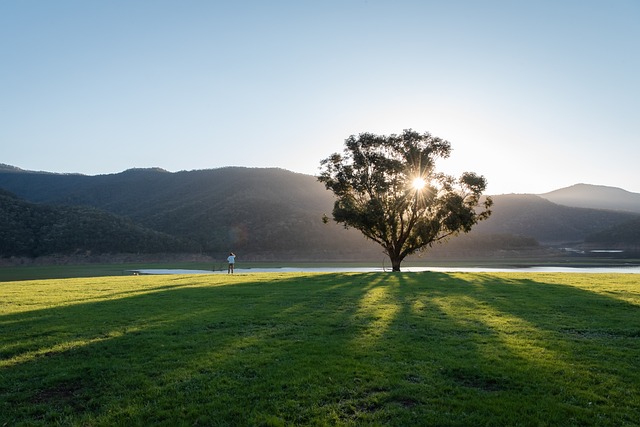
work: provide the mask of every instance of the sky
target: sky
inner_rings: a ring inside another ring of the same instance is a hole
[[[388,135],[408,129],[430,133],[451,142],[452,157],[437,162],[439,170],[455,175],[471,170],[488,178],[487,194],[526,193],[540,194],[579,183],[613,186],[640,193],[640,0],[421,0],[258,0],[217,1],[173,0],[5,0],[0,3],[0,162],[29,170],[95,175],[117,173],[130,168],[157,167],[172,171],[219,168],[225,166],[276,167],[311,175],[319,174],[320,160],[343,150],[345,138],[365,132]]]

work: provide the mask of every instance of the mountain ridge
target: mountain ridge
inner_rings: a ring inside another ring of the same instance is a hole
[[[381,256],[381,247],[365,240],[359,232],[334,223],[322,224],[321,218],[332,211],[334,197],[314,176],[297,173],[278,168],[255,168],[233,167],[173,172],[158,168],[136,168],[113,174],[91,176],[78,174],[51,174],[0,167],[0,186],[31,203],[59,206],[79,206],[102,210],[116,216],[128,218],[141,227],[175,237],[198,247],[206,253],[222,255],[230,250],[252,253],[255,258],[268,259],[275,256],[290,259],[347,259]],[[494,195],[493,216],[475,226],[469,235],[471,239],[461,240],[449,248],[460,246],[460,242],[475,244],[477,253],[489,249],[487,245],[501,244],[505,247],[535,246],[536,242],[546,245],[560,245],[566,242],[583,242],[592,233],[603,233],[637,217],[637,213],[617,209],[609,202],[606,209],[560,205],[540,195]],[[600,192],[592,203],[602,205],[603,200],[609,200]],[[582,203],[589,203],[589,192],[582,191]],[[490,234],[501,238],[489,238]]]
[[[293,174],[314,177],[314,175],[300,173],[277,167],[259,167],[225,166],[216,168],[204,169],[184,170],[172,172],[158,166],[150,167],[135,167],[112,173],[91,175],[79,173],[63,173],[47,171],[38,171],[23,169],[19,167],[3,163],[0,163],[0,173],[13,172],[13,173],[40,174],[58,176],[89,177],[87,178],[100,177],[106,177],[130,175],[149,172],[157,172],[169,174],[177,174],[184,173],[213,171],[230,169],[253,170],[279,170],[288,172]],[[629,191],[620,187],[595,184],[577,183],[566,187],[564,187],[544,193],[521,193],[495,194],[489,196],[535,195],[546,199],[555,202],[555,200],[579,200],[583,198],[585,194],[596,192],[599,194],[616,194],[633,198],[635,207],[635,200],[640,200],[640,193]],[[590,207],[588,206],[574,206],[577,207]]]
[[[129,170],[118,174],[92,176],[44,175],[33,173],[0,173],[0,186],[26,200],[35,203],[63,206],[83,206],[97,208],[118,216],[127,217],[144,227],[194,242],[206,253],[221,255],[230,251],[251,252],[254,258],[269,258],[277,255],[288,259],[335,258],[346,257],[357,258],[381,251],[355,230],[345,230],[337,224],[323,224],[321,217],[332,209],[333,198],[314,177],[277,168],[254,168],[228,167],[224,168],[191,171],[167,172],[156,169]]]
[[[613,205],[618,210],[640,213],[640,193],[634,193],[618,187],[580,183],[571,186],[562,188],[538,195],[557,204],[575,207],[581,207],[599,209],[610,209]]]

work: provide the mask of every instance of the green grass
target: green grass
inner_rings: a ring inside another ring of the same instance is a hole
[[[4,266],[0,267],[0,282],[58,278],[97,277],[131,275],[131,270],[148,269],[177,269],[226,271],[227,267],[226,259],[209,262],[141,262],[119,263],[96,263],[49,265],[24,265]],[[587,267],[624,267],[640,265],[640,259],[632,258],[586,257],[561,257],[533,258],[532,257],[478,258],[459,259],[449,258],[444,259],[415,257],[403,262],[402,267],[453,267],[520,268],[543,266]],[[289,267],[302,268],[332,267],[337,268],[370,267],[379,269],[391,267],[388,258],[381,255],[380,259],[363,262],[345,262],[325,261],[295,262],[283,261],[249,262],[241,261],[235,265],[240,269]]]
[[[640,424],[640,276],[632,274],[429,273],[255,274],[188,276],[132,276],[25,281],[0,283],[0,426],[45,425],[111,426],[116,425],[373,425],[504,426],[630,426]]]
[[[91,263],[72,265],[36,265],[8,266],[0,267],[0,282],[26,280],[59,278],[95,277],[132,275],[131,270],[150,269],[178,269],[227,271],[226,259],[209,263],[201,262],[172,262],[156,263],[152,262],[142,263]],[[243,269],[256,268],[301,267],[381,267],[383,263],[332,262],[241,262],[236,266]]]

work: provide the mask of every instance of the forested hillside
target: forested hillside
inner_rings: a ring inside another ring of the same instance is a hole
[[[521,195],[513,194],[507,195],[492,196],[494,201],[493,212],[489,219],[478,224],[472,232],[484,234],[505,233],[532,237],[542,244],[553,245],[569,243],[582,242],[586,236],[638,217],[638,214],[623,212],[562,206],[535,195]]]
[[[615,225],[602,231],[589,235],[585,240],[587,244],[594,244],[605,245],[610,248],[620,248],[640,252],[640,217]]]
[[[321,217],[332,209],[333,197],[311,176],[275,169],[223,168],[221,169],[171,173],[158,169],[133,169],[118,174],[94,176],[49,174],[43,173],[0,173],[0,185],[33,202],[61,205],[88,206],[129,218],[142,226],[195,242],[206,253],[219,257],[232,250],[256,259],[285,257],[289,259],[340,259],[344,257],[354,259],[380,255],[381,249],[367,241],[356,230],[346,230],[335,224],[323,224]]]
[[[323,224],[322,215],[331,213],[334,198],[315,177],[277,169],[227,168],[170,173],[161,169],[134,169],[116,174],[92,176],[25,171],[6,166],[0,168],[0,185],[25,200],[3,201],[3,212],[13,225],[5,221],[6,252],[36,255],[49,252],[55,248],[51,243],[45,251],[40,243],[56,241],[59,246],[56,250],[68,252],[86,248],[97,251],[134,251],[196,252],[220,258],[230,251],[241,253],[244,259],[262,260],[283,259],[293,260],[380,259],[383,249],[368,241],[356,230],[347,230],[333,223]],[[542,245],[557,245],[584,241],[586,237],[607,230],[638,217],[633,213],[562,206],[535,195],[494,195],[493,216],[475,226],[470,235],[455,238],[445,245],[435,245],[435,253],[488,253],[501,250],[530,250]],[[117,236],[120,246],[109,247],[98,239],[102,235]],[[95,238],[79,244],[75,229],[81,230],[80,236]]]
[[[32,204],[19,199],[4,190],[0,190],[0,256],[21,256],[34,257],[55,254],[69,254],[138,253],[169,253],[198,251],[197,245],[163,233],[141,227],[130,220],[87,207],[49,206]]]

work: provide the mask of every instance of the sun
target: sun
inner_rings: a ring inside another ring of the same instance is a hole
[[[420,190],[424,188],[426,184],[426,182],[423,178],[419,177],[416,177],[412,182],[412,187],[416,190]]]

